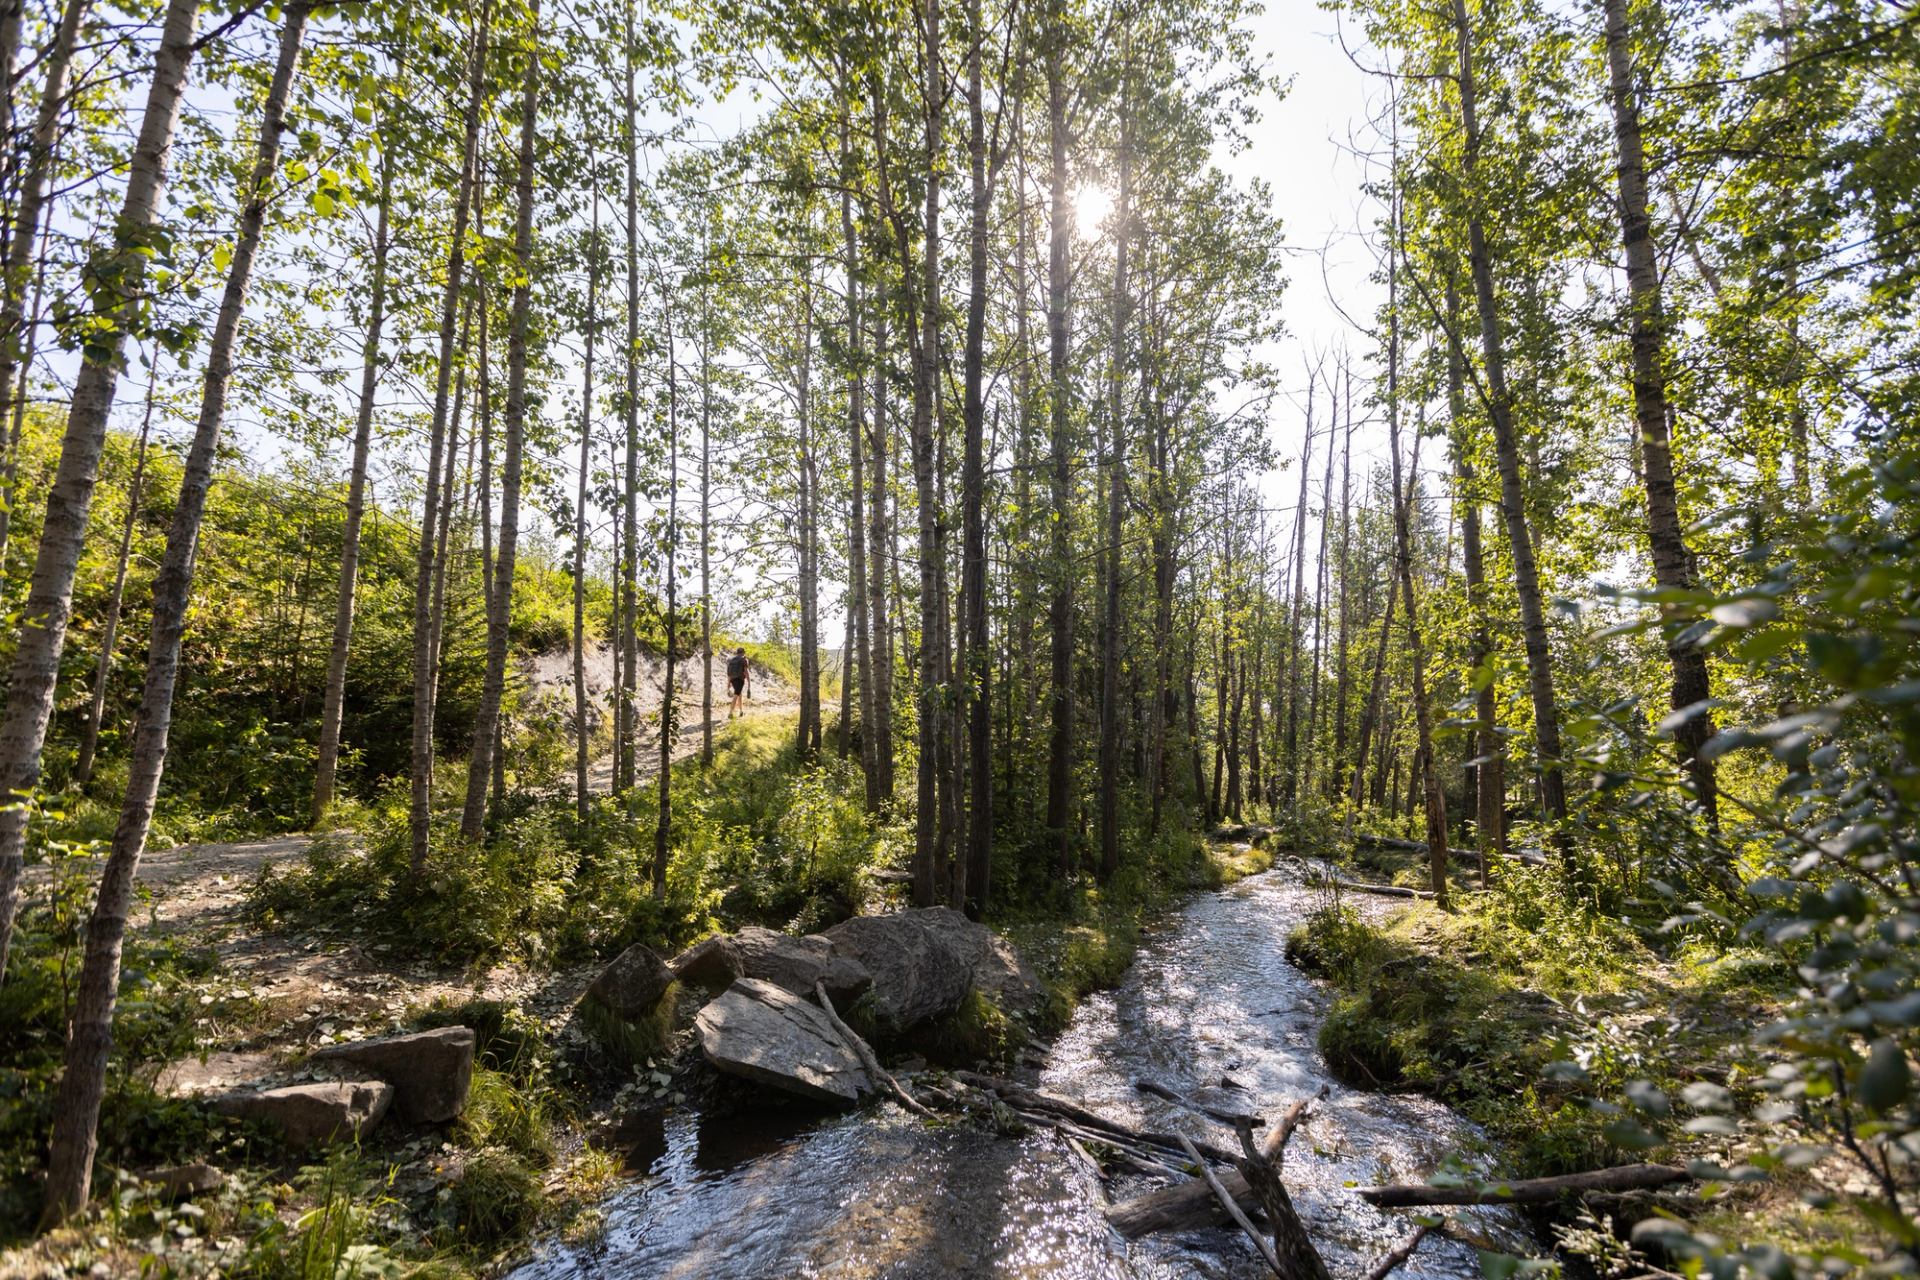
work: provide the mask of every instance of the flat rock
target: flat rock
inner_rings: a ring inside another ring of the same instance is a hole
[[[842,1041],[820,1008],[770,981],[743,977],[697,1012],[695,1025],[704,1057],[719,1070],[811,1100],[839,1106],[852,1106],[873,1086],[854,1051]]]
[[[741,965],[740,976],[768,981],[811,1001],[816,983],[824,982],[830,999],[840,1008],[858,999],[874,984],[874,975],[854,958],[837,952],[832,940],[822,935],[794,936],[751,925],[734,934],[732,940]]]
[[[204,1162],[159,1168],[140,1175],[140,1180],[154,1189],[157,1194],[170,1201],[188,1199],[195,1195],[214,1193],[225,1187],[227,1179],[224,1171]]]
[[[475,1056],[476,1036],[471,1028],[456,1026],[325,1047],[310,1056],[313,1063],[352,1068],[355,1074],[370,1074],[394,1086],[394,1108],[407,1124],[439,1124],[460,1116],[467,1102]]]
[[[613,1012],[631,1021],[639,1018],[655,1007],[675,976],[664,960],[647,945],[636,943],[623,952],[596,977],[585,993]]]
[[[207,1105],[224,1116],[260,1123],[279,1130],[291,1146],[312,1147],[336,1140],[360,1138],[376,1126],[393,1101],[394,1088],[383,1081],[330,1081],[301,1084],[252,1092],[234,1092],[213,1097]]]
[[[949,938],[947,922],[926,920],[927,914],[947,909],[937,908],[851,918],[825,932],[836,953],[857,961],[873,975],[873,1015],[881,1034],[893,1037],[955,1013],[974,983],[970,958]]]
[[[714,934],[681,952],[668,963],[675,978],[682,983],[704,987],[725,987],[737,978],[745,976],[737,944],[730,934]]]

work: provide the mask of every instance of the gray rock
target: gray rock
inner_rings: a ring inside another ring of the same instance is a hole
[[[195,1195],[214,1193],[225,1187],[227,1179],[223,1171],[205,1162],[159,1168],[140,1175],[141,1181],[153,1188],[158,1195],[170,1201],[188,1199]]]
[[[733,936],[715,933],[681,952],[668,963],[675,978],[682,983],[704,987],[724,987],[745,974],[738,948]]]
[[[817,982],[824,982],[830,999],[840,1008],[860,998],[874,984],[874,974],[851,957],[837,953],[832,941],[822,935],[793,936],[750,925],[733,935],[733,944],[741,965],[740,976],[766,980],[810,1000]]]
[[[308,1148],[336,1140],[364,1137],[387,1112],[395,1091],[384,1081],[331,1081],[295,1085],[253,1092],[233,1092],[212,1098],[208,1105],[218,1113],[238,1119],[256,1122],[279,1130],[291,1146]]]
[[[468,1099],[477,1040],[472,1029],[458,1026],[325,1047],[311,1055],[312,1063],[351,1068],[350,1074],[371,1074],[394,1086],[394,1106],[401,1118],[412,1125],[448,1122],[462,1113]]]
[[[972,970],[973,985],[1005,1012],[1028,1015],[1042,1009],[1049,995],[1041,981],[1011,944],[984,925],[967,918],[964,914],[945,906],[899,913],[944,937],[965,960]]]
[[[893,1037],[956,1012],[973,984],[973,971],[968,957],[949,939],[945,925],[926,920],[927,911],[908,911],[849,919],[825,932],[837,954],[857,961],[873,975],[873,1016],[881,1034]]]
[[[704,1057],[721,1071],[812,1100],[849,1107],[873,1087],[855,1052],[842,1041],[818,1006],[769,981],[743,977],[697,1012],[695,1024]]]
[[[639,1018],[654,1008],[674,978],[674,973],[654,951],[644,944],[633,944],[604,969],[587,989],[587,994],[618,1015],[631,1021]]]

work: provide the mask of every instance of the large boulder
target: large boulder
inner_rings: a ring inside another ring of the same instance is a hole
[[[704,1057],[719,1070],[811,1100],[839,1106],[852,1106],[873,1087],[856,1053],[841,1039],[820,1008],[770,981],[743,977],[697,1012],[695,1024]]]
[[[208,1105],[219,1114],[276,1128],[291,1146],[308,1149],[331,1141],[363,1138],[382,1119],[393,1099],[394,1087],[382,1081],[320,1081],[258,1091],[228,1093],[211,1098]]]
[[[943,937],[965,960],[972,972],[973,985],[1005,1012],[1024,1014],[1036,1012],[1046,1004],[1048,995],[1042,982],[1010,943],[982,924],[949,907],[937,907],[900,913]]]
[[[767,981],[810,1000],[816,983],[824,983],[830,999],[839,1007],[859,999],[874,983],[874,974],[855,959],[837,952],[830,939],[820,935],[794,936],[751,925],[733,935],[732,944],[740,963],[740,976]]]
[[[733,936],[725,934],[714,934],[684,950],[668,963],[676,980],[688,985],[711,988],[725,987],[744,974],[740,953]]]
[[[950,939],[944,926],[927,920],[928,910],[912,910],[883,915],[854,917],[825,932],[836,954],[855,960],[873,975],[872,1010],[877,1029],[884,1035],[893,1037],[955,1013],[973,985],[973,969],[967,954]]]
[[[477,1042],[473,1029],[457,1026],[331,1046],[314,1052],[310,1060],[317,1064],[350,1068],[352,1074],[371,1074],[394,1086],[394,1107],[404,1121],[414,1124],[442,1123],[456,1118],[466,1108]]]
[[[676,976],[660,956],[644,944],[636,943],[625,951],[603,970],[587,988],[586,995],[596,1000],[612,1012],[630,1021],[638,1020],[654,1008]]]

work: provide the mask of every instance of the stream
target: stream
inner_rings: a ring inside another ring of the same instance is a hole
[[[543,1245],[512,1280],[600,1277],[1025,1277],[1252,1278],[1268,1274],[1247,1240],[1233,1226],[1124,1241],[1104,1223],[1106,1194],[1123,1199],[1161,1184],[1134,1176],[1106,1183],[1052,1132],[1007,1139],[965,1124],[929,1127],[887,1104],[828,1119],[792,1110],[710,1119],[688,1109],[661,1119],[636,1159],[638,1178],[605,1202],[602,1229],[586,1242]],[[1119,988],[1087,998],[1047,1055],[1039,1086],[1125,1124],[1234,1144],[1224,1127],[1133,1088],[1135,1079],[1152,1079],[1206,1103],[1274,1118],[1294,1100],[1328,1089],[1287,1149],[1283,1173],[1293,1199],[1336,1279],[1357,1276],[1413,1229],[1407,1214],[1375,1210],[1347,1189],[1350,1184],[1424,1180],[1447,1154],[1473,1150],[1477,1131],[1446,1108],[1425,1098],[1348,1090],[1329,1076],[1315,1043],[1327,996],[1283,956],[1286,936],[1313,908],[1317,892],[1299,885],[1297,867],[1270,872],[1192,899],[1157,922]],[[1476,1280],[1481,1270],[1472,1248],[1432,1236],[1395,1276]],[[1470,1210],[1471,1228],[1509,1248],[1525,1248],[1524,1230],[1509,1210]]]

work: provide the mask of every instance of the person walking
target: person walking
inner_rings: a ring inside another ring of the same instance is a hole
[[[742,646],[727,660],[727,675],[732,699],[729,712],[729,721],[744,714],[743,698],[750,696],[750,685],[751,673],[750,664]]]

